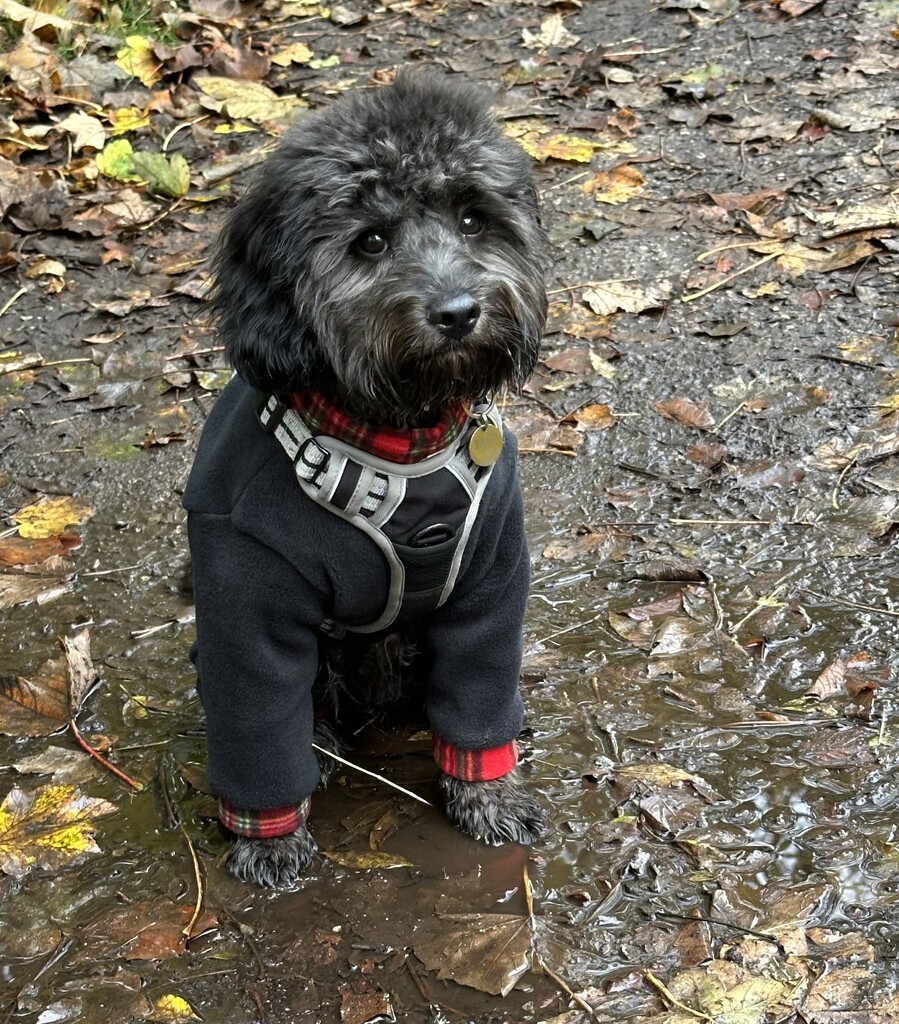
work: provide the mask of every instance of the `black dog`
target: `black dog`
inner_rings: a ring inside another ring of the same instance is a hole
[[[387,88],[354,93],[292,128],[231,216],[216,252],[213,305],[229,358],[239,374],[222,393],[206,425],[185,496],[195,577],[201,695],[207,717],[210,782],[220,797],[223,823],[239,835],[228,863],[238,877],[266,885],[294,882],[316,850],[305,824],[310,794],[333,761],[312,748],[340,751],[336,727],[350,703],[383,708],[410,676],[418,680],[431,727],[445,810],[458,828],[490,844],[531,841],[542,829],[544,814],[517,779],[515,739],[523,721],[518,685],[528,568],[514,438],[504,431],[491,395],[525,380],[533,367],[545,322],[545,243],[528,158],[499,129],[481,93],[432,74],[405,74]]]

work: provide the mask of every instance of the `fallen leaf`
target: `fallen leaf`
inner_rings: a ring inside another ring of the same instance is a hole
[[[314,57],[313,51],[301,42],[297,42],[290,45],[274,54],[271,58],[272,63],[282,67],[286,67],[292,64],[308,64]]]
[[[160,78],[161,64],[154,51],[153,39],[138,35],[130,35],[125,38],[125,45],[117,51],[115,63],[128,74],[140,80],[143,85],[148,88],[154,85]]]
[[[193,917],[194,907],[188,904],[148,902],[133,903],[107,911],[84,926],[81,935],[94,957],[98,956],[97,947],[105,944],[111,947],[110,951],[128,960],[163,960],[179,955],[185,951],[188,939],[218,928],[218,916],[205,910],[194,924],[189,937],[184,930]]]
[[[845,659],[839,658],[829,665],[820,673],[815,682],[805,693],[806,697],[822,700],[845,693],[855,698],[871,695],[881,686],[889,682],[891,673],[888,667],[879,665],[866,652],[858,652]]]
[[[608,316],[617,311],[637,313],[666,306],[671,293],[671,286],[669,281],[660,281],[645,287],[623,281],[607,281],[583,290],[582,297],[594,313],[603,316]]]
[[[177,199],[186,195],[190,186],[190,172],[188,163],[180,153],[175,153],[169,159],[163,153],[133,152],[132,159],[134,170],[147,185],[148,189],[153,193]]]
[[[689,427],[697,429],[708,430],[714,426],[716,421],[706,406],[686,398],[675,398],[654,403],[652,407],[665,418]]]
[[[233,119],[244,119],[259,123],[284,120],[290,117],[296,110],[304,108],[308,105],[296,95],[279,96],[270,89],[258,82],[242,81],[213,76],[194,79],[194,83],[206,97],[205,104],[222,111]]]
[[[73,135],[72,146],[74,150],[79,151],[87,147],[99,150],[103,149],[106,139],[106,130],[100,120],[81,111],[76,111],[56,123],[56,127]]]
[[[610,407],[604,404],[593,404],[574,411],[564,422],[574,421],[581,430],[600,430],[607,429],[615,423],[615,417]]]
[[[0,574],[0,610],[35,601],[39,604],[44,604],[72,590],[71,580],[64,578],[50,578],[36,573],[32,574],[22,573]]]
[[[552,47],[561,48],[574,47],[580,41],[580,37],[574,35],[565,27],[561,14],[555,13],[542,20],[539,33],[534,33],[526,28],[522,30],[523,45],[528,48],[542,50]]]
[[[197,1014],[186,1000],[179,996],[169,993],[161,996],[154,1001],[150,1019],[168,1024],[174,1024],[178,1022],[203,1019]]]
[[[55,783],[65,783],[77,784],[87,781],[95,771],[90,767],[91,761],[87,754],[79,749],[50,745],[43,751],[13,763],[12,768],[21,774],[51,775]]]
[[[134,152],[130,142],[126,139],[115,139],[107,144],[95,159],[96,165],[100,173],[117,181],[126,182],[140,180],[134,169],[133,160]]]
[[[102,799],[87,797],[72,785],[48,785],[30,793],[14,786],[0,807],[0,871],[20,880],[36,867],[53,870],[80,863],[87,855],[101,851],[93,840],[94,819],[115,812],[116,806]]]
[[[601,147],[595,142],[579,136],[561,133],[542,134],[529,132],[518,136],[517,140],[524,150],[535,159],[541,162],[550,159],[573,162],[585,163],[591,160],[595,151]]]
[[[61,496],[53,498],[46,498],[18,510],[10,518],[18,524],[18,532],[21,537],[30,538],[48,538],[61,534],[67,527],[84,522],[92,514],[90,506],[70,496]]]
[[[72,33],[76,27],[76,22],[34,9],[34,7],[23,5],[12,0],[0,0],[0,15],[14,22],[23,23],[23,30],[34,33],[47,26],[62,30],[67,33]]]
[[[626,202],[642,192],[646,180],[638,169],[625,163],[607,171],[601,171],[594,175],[583,187],[584,194],[591,195],[595,201],[611,205],[618,205]]]
[[[345,867],[358,871],[378,869],[384,870],[401,867],[414,867],[412,863],[404,858],[377,851],[361,853],[329,851],[322,851],[322,855],[328,859]]]

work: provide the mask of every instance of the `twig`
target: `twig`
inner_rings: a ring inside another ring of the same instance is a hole
[[[899,611],[861,603],[824,594],[803,588],[800,588],[802,592],[814,597],[861,610],[869,611],[893,617],[899,617]]]
[[[353,769],[397,790],[402,793],[427,806],[433,806],[430,802],[411,791],[388,779],[374,772],[372,772],[341,757],[333,752],[313,743],[312,748],[348,767]]]
[[[751,263],[730,275],[699,291],[681,296],[681,301],[685,303],[691,302],[708,294],[726,285],[740,276],[751,271],[756,268],[783,254],[781,251],[775,251]]]
[[[548,447],[523,447],[518,450],[520,454],[553,454],[560,455],[575,458],[577,454],[573,451]]]
[[[774,600],[780,592],[785,587],[785,581],[792,571],[791,569],[777,580],[774,589],[764,596],[757,598],[755,606],[741,619],[737,622],[729,626],[727,632],[734,636],[737,632],[747,621],[753,617],[764,607]]]
[[[649,982],[660,991],[664,998],[673,1005],[690,1015],[702,1020],[710,1021],[714,1020],[711,1016],[701,1011],[696,1010],[678,1000],[662,982],[653,975],[651,971],[646,971],[645,976]]]
[[[717,433],[727,422],[741,411],[746,405],[746,400],[742,401],[716,425],[711,428],[711,433]]]
[[[535,964],[539,967],[541,971],[545,974],[561,988],[568,996],[575,1003],[591,1017],[596,1017],[596,1010],[579,995],[571,989],[567,983],[547,965],[541,956],[535,952],[534,957]]]
[[[849,460],[846,465],[840,473],[831,496],[831,502],[832,506],[836,511],[840,508],[839,504],[838,493],[845,477],[851,469],[856,463],[857,456],[854,454]]]
[[[537,644],[541,644],[558,636],[571,631],[590,624],[601,618],[604,613],[602,611],[594,617],[583,622],[579,622],[567,627],[536,641]]]
[[[200,915],[204,898],[204,889],[199,862],[194,845],[183,824],[179,824],[179,830],[186,841],[193,865],[194,875],[197,888],[197,897],[193,913],[189,921],[181,931],[186,941],[190,939],[193,928]]]
[[[75,723],[74,719],[70,719],[68,724],[70,729],[79,745],[92,757],[123,782],[139,792],[144,788],[142,784],[132,779],[109,762],[97,751],[87,743],[81,735]]]
[[[569,292],[584,288],[591,288],[605,285],[634,282],[640,280],[640,278],[632,277],[631,278],[615,279],[609,279],[593,281],[580,282],[560,288],[546,292],[548,296]]]
[[[28,289],[27,287],[21,287],[14,293],[0,309],[0,318],[4,315],[21,296],[27,293]]]

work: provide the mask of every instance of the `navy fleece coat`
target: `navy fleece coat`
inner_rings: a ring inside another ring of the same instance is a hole
[[[213,790],[232,805],[255,810],[301,803],[317,786],[319,774],[312,746],[313,716],[312,689],[319,661],[319,626],[326,620],[362,625],[377,620],[385,606],[390,578],[386,558],[363,531],[309,499],[300,489],[293,466],[278,441],[261,426],[255,410],[255,391],[235,377],[220,395],[205,426],[184,496],[193,564],[198,634],[197,664],[207,721],[208,777]],[[425,682],[425,708],[435,734],[458,748],[474,751],[498,747],[514,739],[523,725],[520,691],[521,632],[529,574],[514,437],[506,431],[504,451],[493,469],[451,598],[415,628],[429,673]]]

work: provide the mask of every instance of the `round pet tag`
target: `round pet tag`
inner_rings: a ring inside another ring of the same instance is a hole
[[[503,432],[492,423],[486,423],[478,427],[473,433],[469,441],[469,453],[472,460],[477,466],[486,467],[492,465],[500,456],[503,445]]]

